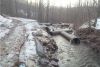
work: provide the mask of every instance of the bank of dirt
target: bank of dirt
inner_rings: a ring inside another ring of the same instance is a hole
[[[97,50],[95,51],[100,52],[100,30],[97,30],[93,28],[92,29],[88,28],[85,28],[77,30],[77,34],[80,38],[80,39],[83,43],[88,44],[91,48],[92,46],[93,50]]]

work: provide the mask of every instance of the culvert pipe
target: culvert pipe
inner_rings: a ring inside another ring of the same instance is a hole
[[[72,44],[80,44],[80,39],[74,35],[66,32],[71,31],[73,30],[63,30],[65,31],[59,30],[54,30],[47,27],[45,27],[45,28],[48,33],[48,34],[53,35],[61,35],[65,38]]]
[[[69,41],[70,41],[71,44],[80,44],[80,39],[74,35],[70,34],[66,32],[63,31],[59,33],[64,37]]]

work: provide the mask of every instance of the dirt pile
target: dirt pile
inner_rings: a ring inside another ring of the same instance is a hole
[[[81,29],[77,30],[77,33],[81,40],[83,42],[87,44],[89,44],[89,46],[90,46],[95,50],[100,52],[100,30],[93,29],[85,28],[83,29]]]
[[[56,43],[52,37],[53,36],[51,36],[46,32],[44,28],[41,28],[40,31],[42,31],[32,35],[35,35],[36,51],[37,53],[39,58],[38,61],[38,65],[41,67],[59,67],[58,63],[59,61],[57,57],[57,55],[58,47]],[[42,32],[42,33],[41,34],[41,32]]]
[[[56,44],[53,39],[51,39],[47,37],[38,37],[39,42],[42,44],[37,44],[37,48],[39,47],[39,49],[37,49],[37,52],[39,56],[39,64],[41,67],[44,67],[45,66],[45,67],[60,67],[58,66],[58,62],[59,60],[56,57],[57,57],[56,53],[58,49],[58,47],[56,46]],[[40,47],[42,47],[40,48]],[[41,49],[41,50],[40,50]]]

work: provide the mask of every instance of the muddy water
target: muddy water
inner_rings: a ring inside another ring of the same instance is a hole
[[[58,48],[58,52],[59,66],[62,67],[100,67],[100,56],[99,56],[94,52],[93,52],[91,48],[83,44],[78,45],[74,45],[70,44],[67,40],[60,36],[55,36],[53,37],[57,44],[59,49]]]

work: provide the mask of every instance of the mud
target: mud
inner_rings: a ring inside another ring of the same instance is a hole
[[[37,49],[36,47],[37,53],[39,57],[38,64],[39,62],[40,67],[59,67],[58,63],[59,61],[57,58],[57,53],[56,55],[58,48],[58,47],[56,43],[53,39],[49,34],[47,34],[48,33],[43,30],[45,34],[46,32],[47,35],[48,36],[41,34],[41,36],[39,35],[40,36],[37,35],[35,39],[36,39],[35,43],[36,41],[36,45]]]
[[[100,67],[100,55],[99,55],[96,53],[89,47],[85,44],[81,43],[80,45],[74,45],[69,43],[66,39],[59,35],[53,37],[57,44],[58,48],[57,55],[58,53],[57,57],[59,60],[58,65],[59,63],[59,67]]]
[[[80,37],[81,41],[85,43],[85,44],[89,44],[89,46],[93,48],[93,50],[97,51],[95,52],[100,52],[100,30],[92,29],[86,28],[81,29],[77,30],[77,35]]]

